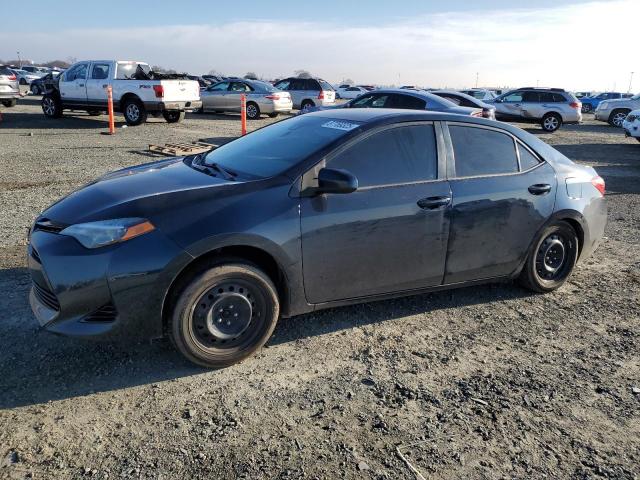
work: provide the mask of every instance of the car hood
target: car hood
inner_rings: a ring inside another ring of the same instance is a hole
[[[116,171],[105,175],[64,197],[44,211],[40,217],[63,226],[83,222],[125,217],[147,217],[157,210],[186,201],[198,202],[198,197],[209,194],[211,189],[231,188],[242,183],[208,175],[192,168],[185,163],[183,158],[173,158]]]

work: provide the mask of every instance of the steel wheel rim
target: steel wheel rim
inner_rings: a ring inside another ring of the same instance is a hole
[[[306,112],[307,111],[308,111],[312,108],[310,103],[306,103],[303,107],[302,110]]]
[[[627,115],[622,113],[617,113],[613,118],[613,124],[617,127],[621,127]]]
[[[205,351],[225,349],[241,349],[251,345],[260,334],[262,330],[267,317],[265,296],[254,284],[242,279],[229,279],[220,282],[209,288],[201,295],[192,309],[189,328],[192,339],[201,350]]]
[[[127,115],[127,116],[130,120],[134,121],[138,120],[138,119],[140,115],[140,111],[137,105],[133,104],[129,104],[126,109]]]
[[[248,115],[250,118],[254,118],[257,114],[257,108],[253,105],[248,105],[246,108],[247,117]]]
[[[556,130],[559,123],[557,118],[552,116],[545,119],[544,124],[545,128],[548,130]]]
[[[53,115],[55,111],[55,106],[53,100],[49,98],[46,98],[43,102],[43,108],[46,114],[49,115]]]
[[[575,245],[563,235],[556,232],[546,237],[541,243],[536,254],[535,270],[538,277],[544,281],[554,281],[560,279],[566,274]]]

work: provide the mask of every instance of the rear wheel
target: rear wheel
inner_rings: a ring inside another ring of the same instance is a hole
[[[271,118],[275,118],[279,116],[278,112],[273,112],[268,115],[270,119]]]
[[[147,112],[144,106],[140,100],[136,98],[130,98],[123,101],[122,109],[127,125],[132,126],[136,126],[146,122],[147,118]]]
[[[56,97],[49,95],[45,95],[42,100],[42,110],[46,117],[53,118],[58,118],[62,117],[62,106],[60,102]]]
[[[25,86],[23,85],[27,85],[27,81],[23,78],[22,77],[19,81],[19,84]]]
[[[169,110],[170,111],[165,110],[164,112],[163,110],[163,116],[167,122],[168,123],[178,123],[182,121],[185,117],[185,111]]]
[[[618,128],[622,128],[623,123],[630,111],[618,109],[613,111],[610,115],[608,123],[613,126]]]
[[[199,365],[210,368],[224,367],[239,362],[251,355],[266,343],[275,328],[279,314],[279,303],[275,286],[266,274],[255,266],[230,260],[234,263],[222,263],[212,267],[190,279],[179,295],[172,313],[170,333],[173,342],[177,348],[188,360]]]
[[[301,105],[301,109],[303,112],[307,112],[308,111],[315,106],[314,102],[310,100],[304,100]]]
[[[587,113],[591,112],[592,108],[592,107],[590,104],[586,103],[583,104],[582,105],[582,113]]]
[[[542,127],[544,131],[549,132],[554,132],[560,128],[562,124],[562,118],[556,113],[548,113],[543,117],[542,122]]]
[[[1,104],[8,108],[14,107],[17,103],[17,100],[15,99],[11,99],[7,100],[3,100]]]
[[[248,119],[252,120],[256,120],[260,118],[260,111],[259,107],[256,103],[252,102],[248,102],[246,106],[246,115]]]
[[[559,221],[545,228],[536,239],[534,246],[527,259],[518,281],[525,287],[537,292],[544,293],[552,291],[562,286],[571,274],[578,258],[578,239],[575,231],[567,222]]]

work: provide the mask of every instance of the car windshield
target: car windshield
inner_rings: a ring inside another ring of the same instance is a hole
[[[304,115],[281,121],[237,139],[214,150],[206,156],[203,163],[209,166],[218,165],[241,176],[265,178],[280,174],[298,163],[305,158],[321,149],[360,126],[360,123],[348,120],[340,120],[309,115]]]
[[[639,100],[640,98],[640,93],[638,94],[637,94],[630,98],[633,100]]]

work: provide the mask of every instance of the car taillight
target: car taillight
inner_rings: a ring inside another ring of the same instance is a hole
[[[280,95],[278,94],[271,94],[264,97],[267,99],[274,100],[278,100],[280,99]]]
[[[582,107],[582,106],[581,102],[572,102],[571,104],[570,102],[570,107],[576,109],[581,109]]]
[[[156,98],[162,98],[164,95],[164,87],[161,85],[154,85],[153,88]]]
[[[8,80],[16,80],[16,78],[17,78],[15,74],[12,74],[8,76]]]
[[[605,181],[599,176],[595,176],[591,181],[592,184],[600,193],[603,197],[605,194]]]
[[[322,89],[319,93],[318,97],[316,97],[320,100],[323,100],[325,97],[324,91]]]

